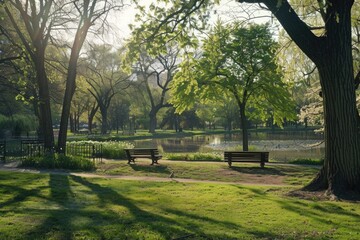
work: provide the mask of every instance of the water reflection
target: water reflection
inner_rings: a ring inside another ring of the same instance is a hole
[[[323,136],[309,131],[296,131],[292,132],[278,132],[272,133],[256,132],[249,135],[250,150],[259,151],[270,151],[270,158],[285,161],[298,158],[322,158],[324,155],[324,151]],[[222,152],[226,150],[241,150],[242,142],[242,138],[241,134],[216,134],[212,135],[198,135],[190,137],[143,140],[136,140],[133,142],[136,147],[157,147],[166,153],[197,152]]]

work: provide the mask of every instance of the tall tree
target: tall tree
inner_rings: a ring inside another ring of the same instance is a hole
[[[140,54],[140,58],[135,65],[133,70],[136,74],[138,78],[145,86],[146,93],[148,97],[150,105],[149,120],[150,118],[149,129],[149,133],[155,133],[157,125],[157,115],[161,108],[170,107],[172,106],[167,102],[168,98],[167,94],[170,90],[169,86],[173,78],[175,72],[178,66],[178,61],[179,49],[175,46],[168,46],[165,54],[159,54],[155,57],[152,57],[145,53]],[[159,96],[155,96],[157,92]]]
[[[2,3],[7,16],[12,25],[13,28],[30,57],[35,69],[36,77],[36,82],[38,89],[39,99],[38,103],[39,107],[39,121],[41,129],[41,135],[44,139],[44,147],[50,151],[54,146],[54,141],[50,103],[49,83],[45,67],[45,52],[49,41],[52,28],[58,24],[57,20],[54,17],[60,9],[58,5],[53,4],[53,0],[46,0],[39,3],[37,1],[31,0],[25,2],[17,0],[12,1],[6,1]]]
[[[66,145],[67,133],[68,121],[70,113],[71,103],[75,90],[76,86],[76,82],[77,64],[81,50],[87,36],[90,27],[94,25],[97,20],[105,21],[105,19],[101,19],[103,16],[107,16],[107,13],[112,9],[122,7],[122,1],[118,1],[121,3],[121,6],[113,5],[110,0],[84,0],[82,1],[73,1],[72,3],[77,12],[77,28],[74,39],[71,49],[71,52],[67,71],[67,75],[65,93],[63,100],[62,112],[61,117],[60,127],[58,141],[58,151],[62,153],[66,153]]]
[[[295,116],[294,107],[286,84],[282,81],[281,74],[275,61],[276,44],[273,40],[267,25],[251,25],[248,27],[241,27],[239,23],[224,25],[219,21],[203,44],[203,51],[202,56],[198,59],[194,58],[190,60],[190,64],[185,61],[175,79],[172,89],[174,97],[172,101],[179,110],[185,109],[192,105],[188,102],[197,97],[207,100],[218,100],[222,98],[224,94],[230,94],[237,103],[242,130],[243,150],[248,151],[248,114],[250,106],[259,110],[264,119],[268,113],[268,109],[272,108],[275,123],[281,124],[285,117],[292,118]]]
[[[89,52],[89,56],[84,64],[86,64],[86,71],[83,73],[86,81],[90,87],[87,89],[95,99],[101,114],[102,123],[101,132],[102,134],[106,134],[109,130],[108,123],[108,110],[111,104],[113,97],[121,91],[125,89],[129,86],[128,80],[129,76],[124,73],[121,68],[121,62],[119,56],[121,55],[121,51],[112,53],[111,46],[105,45],[94,45]]]

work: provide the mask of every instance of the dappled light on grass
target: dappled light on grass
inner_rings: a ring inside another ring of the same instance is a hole
[[[5,239],[116,239],[172,239],[187,236],[187,239],[252,239],[265,238],[288,239],[336,239],[359,236],[358,222],[360,211],[356,203],[301,200],[297,198],[284,196],[283,192],[288,190],[281,187],[267,187],[196,183],[122,181],[114,179],[95,179],[72,176],[48,174],[25,174],[0,172],[1,183],[0,194],[0,231]]]

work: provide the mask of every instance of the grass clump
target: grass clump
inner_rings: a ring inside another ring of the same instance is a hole
[[[293,164],[306,165],[323,165],[324,161],[324,159],[296,159],[289,162],[289,163]]]
[[[218,155],[214,154],[198,153],[169,153],[165,155],[168,160],[177,160],[196,161],[221,161],[222,159],[222,157]]]
[[[94,162],[88,159],[79,156],[75,156],[59,154],[45,154],[47,155],[36,157],[28,157],[22,160],[21,165],[23,167],[46,168],[51,169],[55,168],[56,169],[81,170],[87,171],[96,169],[95,168],[95,166]]]

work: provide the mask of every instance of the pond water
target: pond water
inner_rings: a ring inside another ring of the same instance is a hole
[[[322,158],[324,155],[324,150],[323,135],[317,134],[311,131],[289,131],[285,132],[275,132],[271,133],[267,132],[252,132],[249,136],[249,151],[270,151],[270,159],[275,159],[279,161],[285,161],[301,158],[301,159],[310,158]],[[226,150],[242,150],[242,138],[241,134],[215,134],[213,135],[197,135],[189,137],[140,140],[133,141],[136,147],[158,147],[162,152],[169,153],[192,153],[196,152],[207,153],[211,152],[221,154]]]

